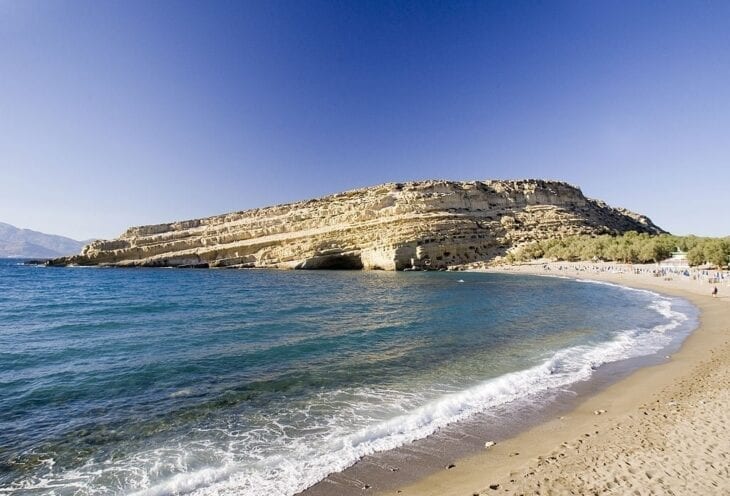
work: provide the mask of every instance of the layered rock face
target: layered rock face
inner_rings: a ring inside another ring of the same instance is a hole
[[[52,260],[51,265],[94,265],[172,267],[201,267],[327,269],[370,269],[399,270],[412,267],[438,268],[491,260],[517,245],[535,240],[581,234],[622,233],[628,231],[657,233],[664,232],[645,217],[586,198],[578,188],[562,182],[525,180],[470,182],[432,181],[388,184],[346,192],[322,198],[193,220],[130,228],[116,240],[94,242],[84,247],[80,255]]]

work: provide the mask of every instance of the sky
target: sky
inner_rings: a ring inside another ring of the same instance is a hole
[[[585,195],[647,215],[658,225],[676,234],[730,235],[730,2],[556,1],[403,2],[351,1],[73,1],[0,0],[0,222],[80,239],[116,237],[129,226],[182,220],[309,198],[385,182],[436,178],[458,180],[541,178],[561,180],[580,186]]]

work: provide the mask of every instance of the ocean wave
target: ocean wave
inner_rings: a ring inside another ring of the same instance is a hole
[[[195,445],[181,441],[177,446],[149,449],[120,460],[111,460],[90,464],[60,473],[53,473],[53,463],[49,464],[50,473],[35,479],[28,479],[10,489],[33,491],[54,495],[77,494],[93,495],[110,493],[110,487],[116,487],[114,494],[127,494],[133,496],[163,496],[185,494],[197,496],[228,495],[251,496],[265,494],[295,494],[320,481],[329,474],[347,468],[365,456],[398,447],[430,435],[449,424],[515,401],[535,397],[590,379],[598,368],[605,364],[655,353],[669,345],[677,336],[671,332],[688,321],[689,316],[675,308],[674,300],[653,292],[598,281],[578,280],[582,282],[612,286],[650,295],[647,306],[661,317],[661,322],[647,329],[635,328],[616,331],[611,340],[568,347],[555,351],[534,366],[495,377],[459,391],[448,392],[426,401],[415,393],[406,398],[402,392],[367,389],[334,392],[321,398],[323,404],[342,403],[346,407],[310,426],[320,434],[315,438],[287,434],[293,427],[272,418],[270,431],[237,431],[233,428],[220,434],[227,442],[212,441]],[[368,408],[376,410],[381,402],[391,411],[401,410],[400,414],[377,420]],[[300,415],[310,417],[309,406],[297,406]],[[171,394],[178,395],[188,394],[184,389]],[[239,459],[240,452],[245,452],[248,459]],[[365,424],[353,431],[352,425]]]
[[[619,333],[613,340],[593,346],[577,346],[558,351],[542,363],[528,369],[503,375],[462,391],[444,396],[404,414],[362,429],[350,434],[336,435],[323,455],[306,448],[286,459],[276,457],[262,461],[261,468],[266,467],[265,472],[251,473],[243,466],[231,471],[229,478],[193,492],[197,496],[217,495],[294,494],[316,483],[331,473],[345,469],[367,455],[395,448],[430,435],[449,424],[466,419],[475,414],[529,396],[533,396],[589,379],[601,365],[658,351],[668,344],[670,338],[666,332],[677,327],[686,317],[683,313],[671,310],[671,301],[661,299],[651,303],[651,307],[661,314],[670,317],[671,321],[654,327],[649,331],[655,338],[649,339],[639,330],[626,330]],[[176,477],[171,486],[162,485],[134,496],[160,496],[174,493],[172,488],[180,487]],[[200,480],[200,474],[191,474],[192,480]],[[282,477],[284,472],[289,472],[288,477]]]
[[[577,279],[572,277],[568,279],[574,280],[575,282],[598,285],[611,287],[616,288],[627,291],[648,294],[656,297],[660,297],[662,296],[658,293],[650,290],[632,287],[610,282],[590,279]]]

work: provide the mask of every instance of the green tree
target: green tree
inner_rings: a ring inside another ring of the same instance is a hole
[[[699,244],[695,244],[687,253],[687,260],[690,266],[694,266],[701,265],[705,262],[704,252],[703,247]]]
[[[704,260],[709,263],[719,268],[725,266],[727,263],[728,255],[728,251],[722,240],[716,239],[718,240],[709,240],[704,244],[703,249]]]

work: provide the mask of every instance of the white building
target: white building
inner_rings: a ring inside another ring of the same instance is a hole
[[[659,266],[668,268],[685,269],[689,269],[689,264],[686,255],[686,253],[678,249],[672,253],[670,258],[663,260],[659,262]]]

